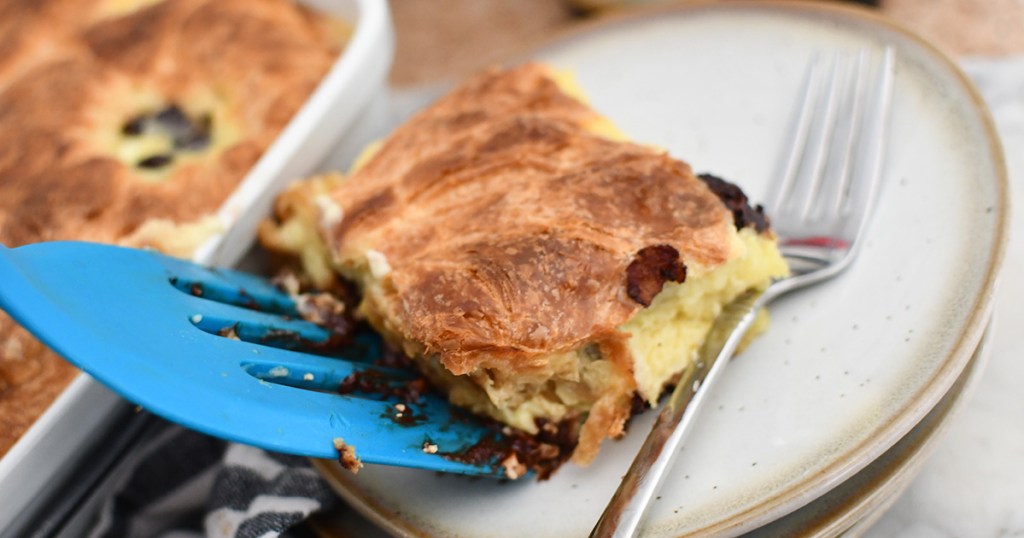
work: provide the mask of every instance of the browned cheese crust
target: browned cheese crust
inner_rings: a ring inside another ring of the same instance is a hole
[[[166,0],[146,3],[132,12],[116,11],[123,2],[92,0],[1,0],[0,5],[0,242],[10,247],[45,240],[78,239],[119,243],[151,218],[186,222],[214,212],[265,150],[329,68],[343,46],[316,15],[280,0]],[[155,180],[114,154],[104,141],[116,139],[124,125],[138,115],[153,114],[159,110],[140,109],[141,96],[156,96],[157,107],[177,106],[187,111],[209,105],[232,124],[233,141],[220,147],[215,139],[203,157],[176,162],[165,175]],[[75,375],[74,369],[54,356],[0,312],[0,455],[4,454]],[[197,95],[207,100],[196,105]]]
[[[383,282],[382,297],[366,296],[381,315],[385,331],[422,346],[423,355],[438,355],[443,365],[458,376],[482,368],[516,372],[539,366],[545,355],[595,343],[622,368],[632,368],[622,333],[616,329],[644,306],[628,294],[627,269],[644,248],[665,245],[676,250],[684,263],[713,268],[728,258],[730,214],[704,183],[694,177],[688,165],[654,149],[592,135],[584,126],[599,119],[588,107],[563,93],[541,66],[527,65],[509,70],[492,70],[475,78],[407,122],[382,144],[374,156],[331,195],[343,211],[343,220],[325,233],[344,272],[359,264],[366,248],[382,252],[391,270]],[[665,272],[667,280],[682,274],[678,268]]]

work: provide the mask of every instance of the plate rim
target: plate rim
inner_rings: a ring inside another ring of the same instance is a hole
[[[992,321],[989,317],[983,336],[961,374],[932,410],[889,450],[894,450],[900,442],[908,441],[911,445],[902,449],[896,460],[885,465],[886,469],[860,487],[858,492],[835,505],[842,508],[810,520],[806,528],[810,530],[803,538],[819,538],[840,535],[859,525],[868,525],[882,516],[897,500],[918,475],[930,457],[941,444],[950,428],[962,414],[978,387],[992,354]],[[923,426],[928,429],[909,441],[906,437],[915,433],[915,429]],[[861,472],[880,460],[876,459],[869,463]],[[890,452],[886,451],[879,458],[885,458]],[[932,423],[925,425],[921,423],[930,419]],[[849,479],[856,479],[859,472]],[[843,481],[838,488],[848,483]]]
[[[837,17],[877,27],[905,38],[942,67],[963,92],[984,133],[983,144],[993,168],[993,175],[985,177],[995,188],[992,247],[984,261],[985,272],[980,281],[980,292],[965,309],[968,314],[957,335],[950,339],[950,349],[934,371],[896,412],[891,414],[860,442],[851,446],[832,462],[815,473],[795,481],[784,490],[764,498],[752,506],[695,530],[694,535],[735,534],[762,526],[804,506],[851,477],[892,447],[929,413],[953,385],[970,361],[986,329],[1007,248],[1010,204],[1008,171],[1002,144],[990,112],[980,93],[964,72],[945,52],[902,24],[864,7],[837,3],[811,2],[800,0],[686,0],[679,3],[616,13],[584,23],[551,35],[505,63],[510,64],[535,58],[546,50],[551,50],[591,33],[668,14],[675,15],[703,10],[749,12],[777,12],[784,10],[802,15]],[[366,514],[373,514],[374,521],[385,521],[390,532],[401,531],[398,536],[424,536],[415,529],[395,526],[396,521],[386,519],[367,498],[355,503]],[[348,502],[353,496],[343,494]]]
[[[928,430],[922,432],[878,475],[835,504],[832,508],[840,508],[810,518],[797,530],[801,538],[821,538],[838,536],[857,528],[865,528],[881,517],[893,504],[913,481],[933,453],[940,445],[949,429],[962,414],[978,386],[992,354],[992,323],[990,318],[982,338],[961,374],[936,406],[925,417],[922,422],[937,413],[931,424],[925,425]],[[398,536],[428,536],[407,526],[386,518],[373,507],[374,502],[343,486],[348,473],[332,460],[310,459],[313,465],[333,490],[343,497],[348,505],[382,531]],[[919,422],[907,435],[923,425]],[[810,504],[797,510],[810,508]],[[856,473],[850,480],[857,479]]]

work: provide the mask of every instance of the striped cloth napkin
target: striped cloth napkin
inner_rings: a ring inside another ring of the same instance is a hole
[[[128,469],[113,495],[105,499],[89,538],[155,537],[166,538],[189,538],[205,536],[215,538],[261,538],[288,537],[288,530],[315,512],[329,509],[338,501],[329,487],[304,458],[267,452],[250,446],[229,443],[173,425],[168,425],[133,451],[125,465]]]

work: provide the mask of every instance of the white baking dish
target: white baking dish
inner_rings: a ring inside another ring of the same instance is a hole
[[[386,103],[386,78],[394,55],[393,32],[387,4],[384,0],[300,0],[307,5],[352,23],[355,29],[343,52],[318,87],[219,210],[217,215],[226,231],[210,239],[198,250],[194,259],[200,263],[227,266],[236,264],[252,243],[259,220],[269,213],[274,196],[289,182],[315,172],[335,148],[362,145],[373,130],[361,125],[371,120]],[[71,468],[89,463],[78,461],[83,449],[101,433],[113,426],[114,409],[124,402],[86,374],[80,374],[0,461],[0,536],[14,533],[45,496],[47,485],[58,484]]]

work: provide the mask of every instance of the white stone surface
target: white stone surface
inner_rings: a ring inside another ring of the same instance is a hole
[[[974,394],[911,486],[895,504],[865,535],[871,538],[1024,537],[1024,278],[1020,278],[1024,270],[1024,57],[1006,60],[965,59],[963,66],[975,81],[990,106],[1003,142],[1009,168],[1011,204],[1010,240],[994,313],[992,351],[988,365]]]

